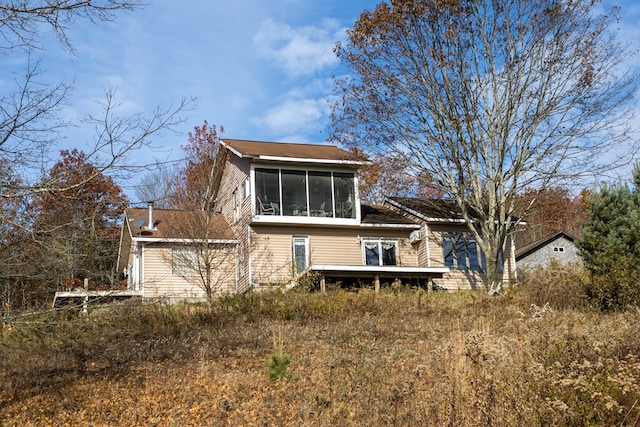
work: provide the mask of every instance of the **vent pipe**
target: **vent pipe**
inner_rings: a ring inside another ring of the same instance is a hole
[[[148,201],[148,224],[146,228],[148,230],[156,230],[158,229],[154,226],[153,219],[153,212],[154,202],[152,201]]]

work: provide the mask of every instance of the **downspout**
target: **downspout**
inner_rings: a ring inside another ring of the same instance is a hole
[[[425,248],[427,260],[427,267],[431,267],[432,266],[430,249],[429,240],[429,230],[428,225],[425,221],[424,226],[424,236]]]

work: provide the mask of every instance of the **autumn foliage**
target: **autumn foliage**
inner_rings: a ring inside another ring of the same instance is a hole
[[[179,208],[187,210],[211,210],[214,202],[213,166],[218,152],[220,136],[224,131],[222,127],[218,129],[215,125],[211,125],[205,120],[202,126],[195,126],[193,131],[188,134],[188,144],[182,147],[185,154],[186,164],[177,175],[173,194],[171,198],[171,204]]]
[[[551,187],[542,189],[527,189],[516,197],[515,205],[516,215],[526,223],[516,229],[516,239],[517,247],[521,247],[561,231],[567,233],[577,239],[581,238],[581,231],[582,223],[588,218],[588,208],[587,201],[590,191],[584,189],[577,195],[572,194],[568,189]]]
[[[108,287],[114,285],[117,275],[114,270],[120,231],[120,220],[123,212],[128,203],[127,197],[111,177],[105,175],[91,163],[83,152],[76,150],[61,152],[61,159],[51,169],[46,180],[53,183],[59,191],[42,193],[34,196],[30,208],[33,214],[34,226],[35,246],[40,257],[37,261],[41,274],[35,274],[52,289],[68,288],[81,283],[84,278],[88,278],[100,285]]]

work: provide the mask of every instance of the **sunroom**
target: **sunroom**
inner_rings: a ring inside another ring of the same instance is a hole
[[[342,220],[350,222],[360,219],[360,208],[357,196],[356,178],[354,172],[307,169],[255,167],[252,171],[252,180],[255,184],[253,205],[254,219],[266,221],[280,221],[285,220],[295,222],[320,222]]]

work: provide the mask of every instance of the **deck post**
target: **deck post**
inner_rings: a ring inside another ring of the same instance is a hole
[[[427,291],[429,292],[433,292],[433,277],[429,276],[427,280]]]
[[[88,286],[89,280],[88,278],[84,278],[84,284],[83,282],[84,287],[84,291],[85,295],[83,299],[83,304],[82,311],[83,315],[87,315],[88,313]]]
[[[326,282],[325,275],[323,274],[321,275],[320,284],[320,289],[322,293],[325,293],[326,291]]]
[[[375,279],[374,284],[375,291],[376,293],[379,292],[380,288],[380,280],[379,275],[375,275]]]

